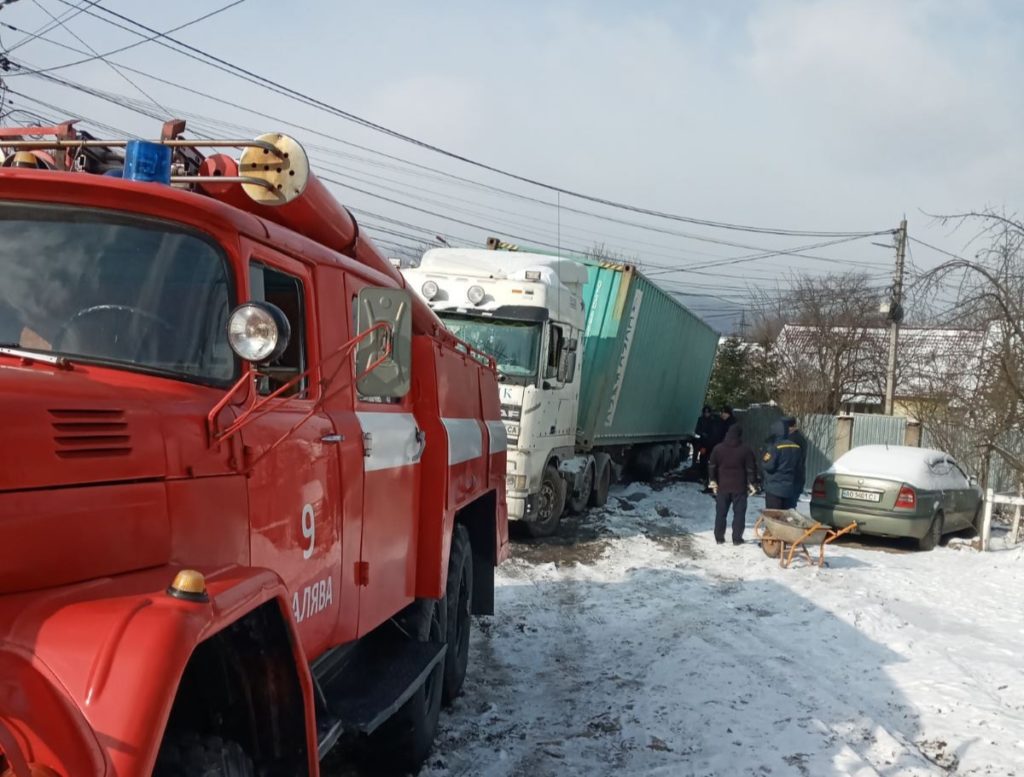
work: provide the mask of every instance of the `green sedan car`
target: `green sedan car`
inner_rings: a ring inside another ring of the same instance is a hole
[[[810,509],[812,518],[826,525],[840,528],[856,522],[856,533],[889,537],[907,537],[916,539],[921,550],[932,550],[945,534],[975,526],[983,497],[976,481],[967,475],[952,457],[942,451],[902,446],[869,445],[854,448],[839,458],[830,469],[817,476],[813,485]]]

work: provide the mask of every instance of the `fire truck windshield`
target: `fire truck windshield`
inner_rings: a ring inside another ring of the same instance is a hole
[[[442,319],[449,330],[459,338],[494,358],[502,375],[515,382],[532,382],[536,377],[539,358],[541,329],[539,324],[506,320],[499,320],[442,314]]]
[[[226,324],[232,297],[227,263],[223,252],[205,236],[171,223],[97,210],[59,206],[0,202],[0,345],[69,356],[74,360],[168,374],[200,382],[222,384],[233,379],[236,364],[226,339]]]

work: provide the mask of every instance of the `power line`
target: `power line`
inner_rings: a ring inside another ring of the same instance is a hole
[[[41,0],[33,0],[34,4],[49,16],[67,32],[93,53],[97,59],[101,60],[111,69],[155,105],[166,113],[166,109],[162,106],[148,93],[132,80],[113,63],[105,59],[103,55],[99,55],[87,42],[67,26],[66,22],[53,15],[41,2]]]
[[[82,0],[78,5],[60,14],[58,21],[52,21],[46,23],[33,32],[29,32],[25,31],[25,37],[18,41],[11,47],[5,50],[5,54],[9,54],[24,45],[36,39],[58,27],[60,21],[67,21],[82,12],[89,5],[98,5],[99,0]]]
[[[223,6],[163,32],[142,39],[133,43],[110,50],[101,54],[95,53],[91,56],[59,65],[35,71],[31,74],[47,73],[72,67],[98,60],[105,60],[109,57],[151,42],[163,35],[176,32],[199,23],[228,10],[247,1],[248,0],[235,0]]]
[[[628,204],[575,191],[525,176],[470,158],[389,128],[291,88],[153,29],[127,16],[106,8],[95,6],[84,11],[89,15],[123,29],[123,25],[116,24],[104,16],[98,15],[96,11],[137,27],[178,47],[167,46],[178,53],[200,61],[207,65],[283,95],[356,124],[435,153],[502,176],[567,196],[635,213],[712,228],[782,236],[807,237],[866,237],[891,233],[891,230],[853,231],[832,231],[800,230],[760,227],[692,217]],[[70,0],[57,0],[66,5],[71,5]]]
[[[765,257],[780,255],[789,255],[800,258],[808,258],[836,263],[847,263],[862,264],[866,266],[875,266],[871,263],[845,262],[838,260],[819,257],[804,256],[796,253],[791,249],[776,251],[698,235],[666,229],[610,216],[565,206],[564,209],[569,212],[643,230],[659,232],[670,235],[710,243],[765,252]],[[358,145],[313,129],[261,113],[240,105],[221,100],[216,96],[203,93],[193,89],[188,89],[191,93],[200,95],[212,100],[218,100],[223,103],[244,110],[295,126],[319,135],[323,135],[339,142],[413,166],[434,172],[440,175],[472,185],[479,186],[543,205],[547,207],[552,207],[552,203],[525,195],[491,186],[450,174],[446,172],[423,166],[411,161],[385,154],[374,149]],[[38,71],[27,71],[28,76],[34,74],[72,88],[83,89],[82,85],[42,74]],[[165,80],[148,73],[130,68],[125,68],[141,75],[178,88],[185,89],[181,84]],[[121,100],[111,96],[105,96],[93,89],[93,93],[121,106]],[[664,266],[665,271],[673,271],[676,266]],[[61,46],[74,49],[52,41],[47,41]],[[744,261],[750,261],[745,257],[736,257]]]

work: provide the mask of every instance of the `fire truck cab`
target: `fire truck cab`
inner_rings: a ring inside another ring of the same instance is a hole
[[[493,612],[494,568],[507,554],[504,439],[494,362],[450,335],[312,174],[300,144],[278,133],[250,141],[186,141],[181,122],[168,124],[156,142],[99,141],[71,126],[0,131],[5,157],[0,176],[0,769],[2,777],[113,775],[318,775],[322,759],[339,743],[383,772],[413,768],[428,755],[441,707],[459,694],[468,663],[470,614]],[[240,161],[221,153],[205,158],[197,148],[240,148]]]

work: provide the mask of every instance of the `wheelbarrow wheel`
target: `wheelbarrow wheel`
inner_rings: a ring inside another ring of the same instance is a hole
[[[770,538],[766,536],[761,539],[761,547],[766,556],[773,558],[778,558],[782,552],[782,541],[776,539]]]

